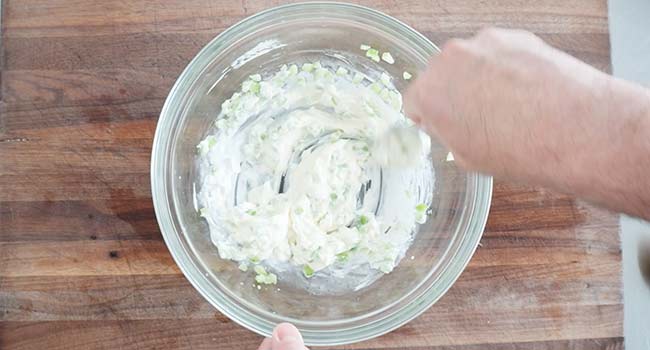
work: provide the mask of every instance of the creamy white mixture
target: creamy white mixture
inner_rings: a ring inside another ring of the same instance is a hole
[[[268,271],[279,263],[297,267],[307,278],[346,265],[365,265],[386,273],[392,271],[410,244],[417,225],[424,222],[430,201],[417,187],[417,180],[432,175],[428,158],[429,138],[423,133],[416,130],[401,112],[401,95],[395,90],[389,77],[384,73],[375,81],[349,68],[328,68],[317,62],[283,67],[271,76],[253,75],[242,84],[242,89],[224,102],[216,123],[216,130],[199,144],[200,180],[198,198],[201,216],[209,223],[211,238],[222,258],[239,262],[242,271],[254,264],[258,283],[276,283],[276,275]],[[400,164],[400,169],[390,169],[391,164]]]

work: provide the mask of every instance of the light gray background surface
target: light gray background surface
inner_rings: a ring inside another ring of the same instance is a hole
[[[623,253],[623,268],[624,326],[625,346],[627,350],[650,350],[650,286],[644,281],[639,264],[640,254],[650,254],[648,242],[650,242],[650,224],[625,216],[621,216],[621,241]],[[613,75],[650,86],[650,0],[609,0],[609,23]]]

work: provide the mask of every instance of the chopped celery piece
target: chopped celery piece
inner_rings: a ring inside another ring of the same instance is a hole
[[[252,210],[248,210],[245,212],[249,215],[254,216],[257,214],[256,210],[254,210],[250,209]]]
[[[427,204],[421,203],[416,206],[416,211],[421,212],[423,212],[427,210],[428,206],[426,205]]]
[[[344,76],[348,74],[348,70],[347,69],[343,67],[339,67],[336,72],[336,75],[340,76]]]
[[[403,73],[403,77],[405,80],[409,80],[413,77],[412,76],[409,72],[405,71]]]
[[[362,44],[361,43],[360,48],[361,50],[366,51],[372,48],[371,47],[370,45]]]
[[[382,60],[390,64],[393,64],[395,61],[390,52],[384,52],[381,57]]]
[[[250,262],[254,264],[258,264],[260,261],[261,260],[257,257],[254,257],[250,259]]]
[[[298,69],[297,65],[293,64],[289,67],[289,69],[288,71],[291,76],[296,75],[298,71]]]
[[[349,258],[349,254],[348,252],[344,252],[336,255],[337,261],[342,262],[346,262]]]
[[[250,79],[256,82],[260,82],[262,78],[260,74],[254,74],[250,76]]]
[[[248,264],[245,262],[241,262],[238,266],[238,268],[242,271],[246,272],[248,269]]]

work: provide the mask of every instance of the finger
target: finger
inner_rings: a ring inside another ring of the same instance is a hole
[[[272,350],[272,339],[270,338],[265,338],[259,347],[258,350]]]
[[[405,115],[410,119],[417,125],[421,125],[422,121],[421,95],[420,97],[422,88],[420,87],[421,83],[421,79],[416,79],[408,88],[403,97],[403,107]]]
[[[304,342],[300,333],[296,327],[291,324],[287,323],[280,323],[275,329],[273,334],[272,341],[273,350],[304,350],[305,348]]]

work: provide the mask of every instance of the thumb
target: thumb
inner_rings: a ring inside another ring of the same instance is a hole
[[[282,323],[275,327],[273,334],[272,339],[272,350],[305,350],[306,348],[304,342],[300,333],[296,327],[291,324],[287,323]]]

